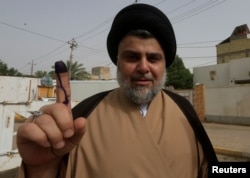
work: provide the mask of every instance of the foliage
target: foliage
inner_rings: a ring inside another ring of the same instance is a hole
[[[68,60],[66,61],[66,65],[70,74],[70,80],[88,80],[90,77],[90,75],[83,66],[83,64],[79,64],[77,61],[72,63]],[[55,78],[55,74],[54,70],[52,71],[49,72],[49,73],[52,78]],[[56,67],[52,66],[53,69],[56,69],[54,68]]]
[[[167,69],[167,79],[165,85],[166,86],[172,86],[176,89],[192,89],[193,87],[193,75],[189,70],[185,68],[184,64],[181,58],[177,55],[174,61],[171,66]]]
[[[46,76],[50,76],[51,78],[55,79],[55,74],[54,70],[49,72],[40,70],[36,72],[35,72],[34,76],[20,74],[22,73],[18,72],[19,71],[13,68],[8,68],[8,65],[2,61],[0,59],[0,76],[20,76],[33,77],[42,78]],[[83,64],[79,64],[77,61],[72,63],[70,66],[70,60],[66,61],[66,65],[68,69],[70,72],[71,80],[86,80],[90,78],[90,74],[87,72],[83,66]],[[54,66],[51,67],[54,69]],[[69,69],[70,67],[70,71]]]
[[[44,77],[50,74],[46,71],[39,70],[35,72],[35,77],[40,78]]]
[[[9,68],[7,64],[0,60],[0,76],[22,76],[22,74],[17,70],[13,68]]]

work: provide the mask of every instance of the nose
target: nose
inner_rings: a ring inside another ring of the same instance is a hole
[[[138,72],[143,73],[148,73],[149,71],[149,65],[148,61],[146,57],[140,57],[142,58],[138,61],[137,68]]]

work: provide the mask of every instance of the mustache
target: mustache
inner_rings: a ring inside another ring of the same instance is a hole
[[[131,79],[134,80],[149,80],[154,81],[155,80],[154,77],[149,74],[136,74],[132,76]]]

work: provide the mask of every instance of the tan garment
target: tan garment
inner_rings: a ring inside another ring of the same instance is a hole
[[[198,160],[196,142],[193,131],[185,117],[178,107],[165,93],[161,92],[156,96],[149,106],[147,114],[145,118],[143,118],[137,106],[128,101],[118,89],[108,95],[95,109],[88,118],[87,131],[79,147],[70,154],[70,160],[68,165],[67,178],[115,178],[119,177],[130,178],[193,178],[197,177]],[[201,155],[200,159],[203,160],[202,149],[200,148]]]
[[[139,110],[139,107],[133,104],[124,97],[120,90],[118,89],[107,95],[93,111],[88,118],[87,131],[78,147],[73,150],[70,154],[66,178],[197,178],[197,168],[201,166],[201,177],[206,177],[206,173],[207,163],[204,158],[202,149],[199,144],[200,161],[201,165],[198,166],[197,146],[193,131],[183,113],[170,97],[163,92],[159,93],[150,104],[145,118],[143,118]],[[23,176],[18,177],[23,178]]]

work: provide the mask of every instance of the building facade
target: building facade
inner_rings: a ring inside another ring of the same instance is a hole
[[[92,75],[97,76],[97,80],[110,80],[112,79],[110,69],[109,67],[105,67],[101,66],[102,67],[96,67],[92,68]]]
[[[205,120],[209,122],[215,122],[231,124],[250,125],[250,66],[250,58],[245,58],[243,59],[232,60],[228,63],[206,66],[194,68],[194,83],[197,85],[204,85],[204,104]]]
[[[219,64],[223,63],[227,63],[231,60],[245,58],[250,57],[250,32],[248,27],[245,23],[244,25],[238,26],[236,27],[230,37],[229,37],[220,43],[216,46],[217,54],[217,63]]]

